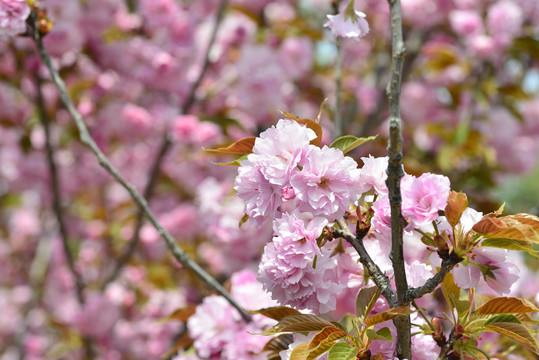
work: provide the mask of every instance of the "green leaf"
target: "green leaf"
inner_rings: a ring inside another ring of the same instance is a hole
[[[504,323],[521,323],[521,322],[515,315],[511,314],[498,314],[492,316],[488,318],[484,325],[501,322]]]
[[[538,345],[536,340],[527,328],[521,324],[515,323],[496,323],[485,326],[486,331],[490,331],[498,333],[507,336],[529,348],[529,349],[538,354]]]
[[[213,165],[224,166],[241,166],[241,162],[247,159],[248,155],[249,154],[246,154],[230,162],[222,163],[220,163],[212,162]]]
[[[356,302],[356,310],[358,319],[363,319],[369,315],[373,308],[380,295],[380,291],[379,291],[378,287],[374,286],[375,287],[363,288],[359,291],[358,296]]]
[[[491,299],[475,310],[474,313],[479,314],[504,314],[511,313],[513,314],[520,313],[539,312],[539,308],[527,300],[513,297],[497,297],[492,299]]]
[[[533,249],[532,244],[522,241],[510,239],[500,238],[487,238],[482,241],[480,246],[487,247],[501,248],[510,250],[514,250],[523,251],[538,259],[539,259],[539,252]]]
[[[278,324],[260,334],[265,335],[272,335],[277,334],[283,332],[304,332],[319,331],[323,329],[328,326],[334,326],[331,322],[317,315],[303,314],[297,315],[290,315],[286,316],[280,320]]]
[[[289,307],[283,306],[276,307],[264,308],[259,310],[247,311],[252,314],[261,314],[272,319],[279,321],[285,317],[291,315],[297,315],[302,314],[297,310]]]
[[[391,342],[394,341],[390,329],[386,327],[382,328],[375,332],[375,331],[371,329],[367,329],[366,331],[367,337],[371,340],[383,340]]]
[[[345,342],[336,342],[331,348],[328,353],[327,360],[351,360],[355,359],[358,352],[358,349],[352,346]]]
[[[249,218],[250,217],[246,214],[244,214],[239,223],[239,227],[241,228],[241,227]]]
[[[409,315],[414,312],[407,306],[399,306],[375,315],[367,319],[366,322],[367,327],[369,327],[390,320],[400,317]]]
[[[329,146],[335,148],[342,150],[344,154],[345,154],[357,147],[367,142],[368,141],[376,139],[378,135],[368,137],[364,138],[358,138],[354,136],[350,135],[346,135],[338,138]]]

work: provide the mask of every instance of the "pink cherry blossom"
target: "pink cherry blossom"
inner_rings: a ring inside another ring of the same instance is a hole
[[[328,21],[324,25],[332,30],[333,35],[346,38],[350,38],[358,41],[369,32],[369,24],[365,19],[366,15],[365,13],[355,10],[354,11],[352,6],[352,12],[347,10],[336,15],[327,15]]]
[[[30,14],[30,7],[26,4],[26,0],[0,0],[0,35],[14,36],[26,32],[26,20]]]
[[[360,194],[360,171],[357,167],[357,163],[352,158],[344,156],[341,150],[327,147],[319,148],[311,145],[309,152],[306,156],[304,161],[299,164],[303,170],[294,173],[290,179],[290,183],[294,188],[299,204],[300,210],[311,212],[316,215],[323,215],[332,220],[342,217],[349,208],[350,204],[356,201]]]
[[[322,234],[323,228],[328,224],[328,220],[324,217],[317,217],[310,213],[306,212],[300,212],[296,209],[291,213],[283,213],[280,219],[274,219],[274,233],[278,236],[289,239],[300,240],[305,239],[315,244],[318,237]]]
[[[449,13],[449,18],[452,29],[459,35],[464,36],[474,35],[479,33],[483,31],[483,26],[482,19],[478,12],[474,10],[454,10]]]
[[[361,170],[361,189],[363,193],[373,188],[377,194],[387,194],[387,187],[385,183],[387,176],[386,172],[388,164],[388,157],[380,157],[376,158],[371,155],[368,157],[362,157],[361,159],[364,164]]]

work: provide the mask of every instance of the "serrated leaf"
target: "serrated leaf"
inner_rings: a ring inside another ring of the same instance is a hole
[[[481,242],[480,246],[485,247],[503,248],[503,249],[523,251],[538,259],[539,259],[539,252],[534,250],[532,244],[527,242],[517,240],[498,238],[486,238]]]
[[[356,310],[358,319],[363,319],[369,315],[373,308],[380,295],[380,291],[379,291],[378,287],[374,286],[375,287],[363,288],[359,291],[356,302]]]
[[[533,215],[527,214],[519,214],[500,217],[488,217],[492,214],[488,214],[473,226],[472,230],[484,236],[494,238],[502,238],[530,242],[539,243],[539,218]]]
[[[248,310],[249,313],[254,314],[260,314],[275,320],[279,321],[285,317],[291,315],[299,315],[302,313],[297,310],[289,307],[283,306],[279,306],[275,307],[265,308],[257,310]]]
[[[366,321],[366,326],[369,327],[390,320],[400,317],[409,315],[414,312],[407,306],[398,306],[400,307],[393,308],[383,312],[370,317]]]
[[[211,149],[202,148],[207,152],[222,154],[230,154],[241,155],[248,154],[252,153],[252,150],[255,143],[256,137],[248,137],[241,139],[226,147]]]
[[[529,348],[531,350],[537,354],[539,351],[538,347],[537,342],[533,336],[527,328],[521,324],[515,323],[496,323],[485,326],[486,331],[491,331],[507,336]]]
[[[335,342],[335,341],[344,337],[348,335],[346,332],[334,326],[328,326],[315,335],[310,342],[308,348],[309,351],[306,360],[312,360],[329,350]]]
[[[344,154],[345,154],[359,146],[369,141],[376,139],[378,135],[367,137],[358,138],[354,136],[349,135],[345,135],[338,138],[329,146],[335,148],[342,150]]]
[[[260,334],[265,335],[272,335],[277,334],[283,332],[304,332],[319,331],[328,326],[334,326],[331,322],[317,315],[303,314],[293,315],[286,316],[280,320],[278,324]]]
[[[269,351],[273,353],[277,353],[284,350],[287,350],[290,344],[293,343],[293,335],[291,334],[282,334],[272,338],[267,342],[262,350],[262,352]]]
[[[479,314],[504,314],[511,313],[513,314],[520,313],[539,312],[539,308],[527,300],[513,297],[497,297],[492,299],[491,299],[475,310],[474,313]]]
[[[247,159],[248,155],[249,154],[246,154],[230,162],[222,163],[212,162],[213,165],[224,166],[241,166],[241,162]]]
[[[511,314],[497,314],[488,318],[484,324],[485,325],[501,322],[502,323],[521,323],[521,322],[515,315]]]
[[[468,207],[468,202],[466,194],[459,192],[451,191],[448,198],[447,204],[444,211],[447,219],[451,226],[456,226],[459,222],[463,212]]]
[[[383,340],[391,342],[394,341],[390,329],[386,327],[382,328],[375,332],[375,331],[371,329],[367,329],[366,331],[367,337],[371,340]]]
[[[531,323],[537,325],[539,325],[539,321],[534,319],[527,313],[521,313],[514,315],[523,323]]]
[[[328,353],[327,360],[350,360],[355,359],[358,352],[358,349],[352,346],[345,342],[336,342],[331,348]]]
[[[308,343],[304,343],[296,346],[291,352],[289,360],[306,360],[308,352]]]

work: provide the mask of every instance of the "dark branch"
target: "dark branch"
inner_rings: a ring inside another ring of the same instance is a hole
[[[385,275],[372,259],[368,253],[363,243],[363,238],[354,236],[348,229],[343,221],[338,222],[342,229],[331,228],[332,234],[335,238],[341,237],[350,243],[358,253],[360,257],[360,261],[365,267],[382,294],[386,299],[391,307],[397,307],[398,303],[396,295],[391,287],[389,278]]]
[[[196,263],[177,245],[175,240],[163,226],[149,207],[146,199],[142,197],[133,185],[128,183],[102,152],[91,136],[80,114],[76,109],[68,94],[63,81],[54,67],[50,56],[43,44],[42,38],[38,28],[37,20],[34,22],[33,37],[37,45],[40,56],[47,68],[59,92],[61,99],[77,127],[79,132],[81,142],[95,155],[100,165],[123,187],[127,190],[146,217],[164,240],[173,256],[178,261],[184,266],[192,271],[207,284],[212,287],[234,307],[239,311],[242,316],[247,322],[251,322],[251,317],[231,296],[221,284]]]
[[[424,285],[414,288],[409,288],[406,294],[406,299],[408,303],[415,299],[421,297],[425,294],[432,292],[442,283],[446,275],[451,271],[454,266],[463,260],[454,253],[452,253],[442,259],[441,267],[439,271],[434,275],[426,281]]]
[[[389,200],[391,208],[392,249],[390,254],[395,276],[396,291],[399,305],[404,305],[406,301],[406,295],[408,288],[403,251],[403,220],[401,212],[401,205],[402,201],[400,187],[400,181],[404,174],[402,163],[402,137],[400,107],[400,94],[405,51],[402,32],[402,24],[400,0],[388,0],[390,8],[392,47],[392,61],[391,76],[386,89],[389,103],[390,121],[390,135],[388,149],[389,157],[387,186],[389,190]],[[397,355],[399,359],[411,359],[411,349],[410,316],[395,319],[394,323],[397,329]]]

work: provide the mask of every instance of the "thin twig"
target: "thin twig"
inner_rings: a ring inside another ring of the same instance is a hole
[[[342,76],[342,43],[341,39],[337,35],[336,40],[336,53],[335,76],[335,96],[334,119],[334,131],[333,133],[335,139],[341,136],[343,132],[343,125],[341,109],[341,98]],[[334,0],[332,4],[335,15],[339,13],[340,0]]]
[[[406,298],[407,302],[409,302],[435,290],[443,281],[446,275],[451,271],[454,266],[463,260],[454,254],[456,253],[451,253],[450,255],[442,259],[440,270],[434,275],[426,281],[424,285],[414,288],[409,288],[406,294]]]
[[[336,237],[341,237],[350,243],[358,253],[360,257],[360,261],[364,266],[375,283],[380,290],[381,294],[385,297],[391,307],[397,307],[398,303],[396,295],[391,287],[389,278],[384,274],[378,266],[372,259],[368,253],[363,243],[363,238],[359,236],[355,236],[349,231],[345,222],[341,220],[337,222],[342,229],[332,228],[333,236]]]
[[[452,350],[455,343],[457,339],[457,336],[454,330],[452,330],[448,339],[442,347],[438,357],[437,360],[447,360],[447,354]]]
[[[37,22],[35,20],[33,37],[37,45],[40,56],[47,68],[59,92],[61,99],[77,127],[79,132],[81,142],[95,155],[100,165],[123,187],[127,190],[133,199],[166,243],[174,258],[184,266],[190,269],[207,284],[212,287],[234,307],[239,311],[245,321],[250,322],[252,317],[236,302],[221,284],[196,263],[176,244],[175,240],[163,226],[149,207],[147,201],[143,198],[132,184],[128,183],[99,148],[91,136],[80,114],[76,109],[68,94],[63,81],[54,67],[50,56],[43,44],[42,38],[37,26]]]
[[[210,64],[210,53],[217,37],[218,30],[222,21],[227,6],[228,0],[221,0],[220,5],[217,11],[214,25],[206,51],[204,55],[204,61],[200,71],[196,79],[193,83],[181,107],[180,114],[187,114],[195,103],[196,93],[201,84]],[[143,212],[139,210],[136,217],[134,233],[128,244],[123,251],[110,274],[106,278],[100,287],[103,289],[118,276],[123,268],[132,257],[140,240],[140,232],[143,226],[144,218]],[[150,200],[154,192],[161,166],[172,144],[170,132],[166,131],[161,141],[158,152],[152,162],[149,178],[143,193],[145,199]]]
[[[388,149],[389,157],[387,185],[389,192],[389,198],[391,209],[392,249],[390,254],[395,276],[396,291],[399,305],[405,305],[408,288],[405,270],[405,265],[403,251],[403,220],[401,210],[402,201],[400,187],[400,181],[404,174],[402,163],[402,137],[400,107],[400,96],[402,73],[405,51],[402,32],[402,24],[400,0],[388,0],[390,8],[392,47],[392,60],[391,75],[386,91],[388,97],[390,116],[390,135]],[[394,323],[397,329],[397,358],[402,359],[411,359],[411,349],[410,316],[395,318]]]
[[[42,81],[40,77],[36,76],[37,97],[36,101],[39,113],[39,118],[44,130],[45,136],[45,147],[49,171],[51,178],[50,184],[53,197],[53,209],[57,223],[63,249],[67,264],[75,284],[75,291],[78,302],[82,307],[85,303],[84,289],[85,287],[81,276],[77,270],[75,265],[75,261],[69,247],[69,237],[65,223],[65,218],[63,210],[60,189],[61,187],[56,164],[54,157],[54,150],[52,144],[50,130],[50,120],[46,112],[42,90]],[[83,344],[86,358],[91,359],[95,358],[92,342],[90,338],[83,336]]]

